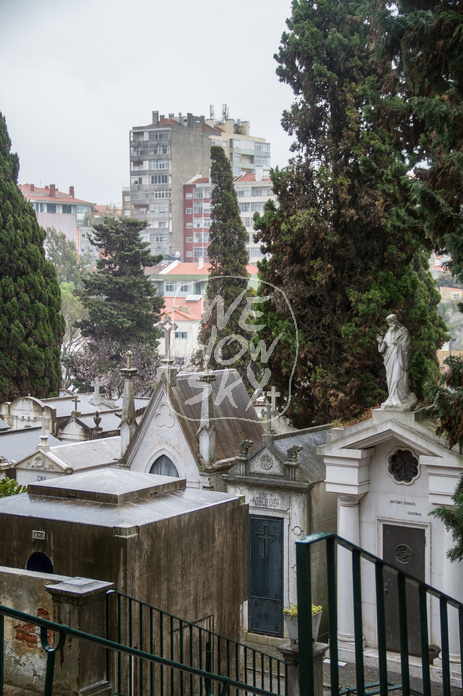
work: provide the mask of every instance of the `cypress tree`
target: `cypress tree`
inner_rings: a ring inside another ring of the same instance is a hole
[[[283,115],[283,127],[298,139],[292,147],[296,154],[287,170],[273,172],[272,178],[279,205],[268,203],[256,226],[263,250],[271,255],[259,264],[262,279],[282,289],[295,315],[299,333],[299,354],[292,382],[292,401],[287,414],[300,426],[358,417],[364,410],[381,402],[386,394],[385,372],[377,350],[376,337],[388,313],[395,313],[410,332],[412,341],[411,384],[414,392],[421,397],[424,380],[437,373],[436,348],[445,340],[444,325],[437,313],[439,297],[427,268],[427,251],[417,207],[410,198],[406,175],[410,163],[387,129],[374,121],[387,65],[375,60],[370,34],[370,24],[357,14],[356,4],[345,0],[294,0],[292,13],[277,56],[279,79],[292,87],[296,98],[292,108]],[[278,353],[270,358],[272,380],[279,390],[288,395],[288,379],[295,357],[296,348],[287,307],[263,285],[265,327],[259,335],[268,345],[275,336],[281,336]]]
[[[436,248],[451,253],[451,272],[459,281],[463,279],[463,48],[461,40],[463,29],[463,5],[455,0],[398,0],[393,6],[385,0],[366,0],[363,4],[362,14],[369,17],[372,41],[376,48],[376,57],[389,67],[382,85],[382,99],[378,106],[375,121],[383,124],[395,139],[397,145],[406,151],[410,166],[414,168],[414,176],[408,180],[409,193],[418,204],[419,215],[426,234]]]
[[[39,227],[32,205],[25,200],[17,184],[19,161],[17,155],[10,152],[11,144],[4,117],[0,112],[0,257],[1,261],[0,286],[0,401],[11,400],[19,396],[29,394],[41,398],[58,394],[61,381],[60,346],[64,330],[64,318],[60,315],[61,297],[55,270],[52,263],[46,260],[44,248],[45,232]]]
[[[116,352],[121,353],[136,343],[153,349],[158,345],[159,329],[155,326],[158,321],[163,303],[162,298],[157,295],[155,287],[145,274],[144,269],[158,263],[161,257],[154,256],[150,253],[148,244],[141,240],[140,231],[146,226],[143,222],[128,218],[117,218],[105,217],[102,222],[94,225],[94,233],[91,243],[104,251],[103,256],[97,262],[97,272],[90,274],[83,278],[84,290],[81,294],[83,305],[88,311],[88,317],[80,322],[81,333],[95,343],[99,341],[113,341]]]
[[[240,216],[236,192],[234,187],[231,165],[222,147],[215,146],[211,148],[211,163],[212,201],[209,251],[210,271],[207,289],[208,307],[202,327],[200,339],[210,357],[210,365],[216,369],[231,366],[241,370],[247,359],[245,353],[238,357],[250,336],[239,323],[247,304],[247,299],[251,293],[248,289],[248,254],[246,246],[248,235]],[[231,310],[228,320],[221,322],[220,317],[222,310],[225,314]]]

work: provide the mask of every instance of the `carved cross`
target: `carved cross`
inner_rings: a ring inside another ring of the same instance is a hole
[[[171,336],[172,331],[174,331],[178,328],[177,324],[173,323],[169,315],[167,315],[161,323],[160,321],[160,325],[164,331],[165,337],[165,359],[170,360],[171,356],[170,350],[171,346],[170,342]]]
[[[268,559],[269,555],[269,544],[276,540],[276,535],[269,532],[269,526],[265,523],[263,532],[257,532],[256,537],[263,540],[264,550],[263,557]]]
[[[73,399],[74,403],[74,411],[76,412],[78,411],[78,407],[77,405],[80,400],[76,394]]]
[[[276,411],[276,399],[282,395],[277,391],[275,386],[272,386],[270,391],[266,393],[266,395],[270,400],[271,408],[273,413],[277,412]]]
[[[268,399],[266,404],[267,416],[267,431],[271,433],[272,425],[272,416],[276,411],[276,400],[281,394],[277,391],[275,386],[272,386],[270,391],[265,393]]]

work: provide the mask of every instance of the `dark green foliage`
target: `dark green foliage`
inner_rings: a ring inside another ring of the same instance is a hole
[[[214,146],[211,149],[211,162],[212,202],[210,236],[208,251],[210,262],[210,272],[207,290],[207,297],[209,304],[209,315],[202,326],[201,341],[210,357],[210,365],[217,370],[229,364],[238,369],[245,363],[245,358],[233,360],[242,348],[235,336],[243,336],[246,342],[250,337],[243,328],[239,326],[239,321],[251,293],[248,289],[248,272],[246,266],[248,262],[248,255],[246,247],[248,236],[240,216],[236,193],[233,183],[231,165],[222,147]],[[226,313],[236,300],[236,305],[225,325],[220,324],[220,307]]]
[[[75,243],[67,238],[65,234],[53,228],[46,228],[45,248],[47,257],[53,264],[56,270],[59,283],[73,283],[76,288],[82,288],[82,276],[89,262],[89,258],[83,258],[79,256]]]
[[[57,394],[61,384],[60,345],[64,330],[64,320],[60,313],[61,297],[54,267],[45,257],[44,246],[45,233],[39,226],[31,204],[24,199],[17,185],[19,162],[17,155],[10,153],[11,144],[4,119],[0,113],[0,257],[1,261],[0,278],[0,401],[11,400],[19,396],[30,394],[41,398]]]
[[[439,424],[435,434],[448,438],[449,449],[458,444],[461,453],[463,446],[463,358],[459,356],[449,356],[444,362],[446,369],[435,382],[430,382],[425,385],[426,396],[431,404],[433,413],[438,418]]]
[[[422,0],[418,2],[399,0],[392,8],[386,0],[364,0],[362,12],[370,17],[377,57],[390,67],[383,83],[383,99],[376,118],[384,124],[395,137],[397,145],[406,151],[415,176],[408,181],[410,192],[419,205],[419,215],[427,235],[437,248],[446,249],[452,256],[451,271],[456,278],[463,279],[463,43],[463,5],[455,0]]]
[[[151,256],[147,244],[140,239],[140,230],[144,228],[144,223],[133,219],[105,217],[102,222],[94,225],[93,244],[104,251],[104,256],[97,261],[97,271],[83,278],[84,290],[81,294],[82,303],[88,312],[87,317],[78,323],[83,335],[89,339],[85,349],[69,359],[66,367],[74,376],[73,383],[85,390],[96,375],[108,396],[119,395],[122,383],[119,369],[126,366],[126,351],[131,349],[141,380],[145,380],[145,387],[138,385],[141,392],[152,384],[158,359],[157,348],[160,332],[156,325],[159,321],[163,302],[162,298],[156,294],[156,288],[145,274],[144,269],[159,262],[160,257]]]
[[[456,545],[446,553],[448,557],[452,561],[460,561],[463,557],[463,475],[462,475],[456,490],[452,498],[455,507],[438,507],[429,514],[435,516],[443,522],[447,530],[452,532],[452,537]]]
[[[16,480],[6,477],[0,480],[0,498],[1,498],[22,493],[27,491],[27,486],[23,486],[18,484]]]
[[[385,396],[385,372],[375,339],[387,315],[394,312],[410,332],[412,341],[411,387],[420,397],[424,380],[437,373],[436,348],[444,342],[444,325],[437,313],[439,297],[427,268],[424,236],[416,205],[410,198],[407,178],[408,160],[387,129],[375,121],[385,66],[374,59],[368,23],[356,14],[355,4],[345,0],[294,0],[288,33],[284,33],[277,58],[279,79],[292,87],[296,99],[291,109],[283,115],[283,127],[298,139],[293,146],[296,156],[287,170],[273,172],[272,179],[279,206],[269,203],[256,225],[263,250],[272,255],[260,264],[261,278],[282,289],[295,315],[299,332],[299,355],[293,379],[292,402],[287,414],[300,426],[359,416],[365,409],[378,404]],[[270,297],[265,304],[265,329],[259,334],[268,344],[277,334],[282,334],[278,355],[271,357],[272,382],[288,395],[287,381],[297,347],[288,329],[292,320],[285,306],[264,286],[260,292]]]
[[[154,286],[144,272],[144,268],[155,265],[161,259],[151,255],[147,244],[141,241],[139,232],[145,227],[143,222],[128,218],[108,218],[94,226],[95,233],[92,244],[104,250],[104,256],[97,261],[97,271],[84,278],[83,305],[88,311],[88,317],[80,323],[82,334],[94,342],[111,340],[118,348],[119,353],[135,342],[153,346],[157,346],[159,331],[154,325],[159,321],[159,316],[163,303]]]

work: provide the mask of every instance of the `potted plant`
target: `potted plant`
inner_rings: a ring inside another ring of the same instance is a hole
[[[297,604],[293,604],[291,607],[283,610],[283,614],[290,642],[294,644],[298,642],[298,609]],[[322,615],[322,606],[319,606],[312,604],[312,632],[313,640],[317,641],[320,623]]]

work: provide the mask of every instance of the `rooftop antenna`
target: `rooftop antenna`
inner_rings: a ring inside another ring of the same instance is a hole
[[[225,122],[229,117],[229,112],[227,104],[223,104],[222,107],[222,121]]]
[[[210,105],[210,119],[214,121],[215,121],[215,114],[214,105]]]

